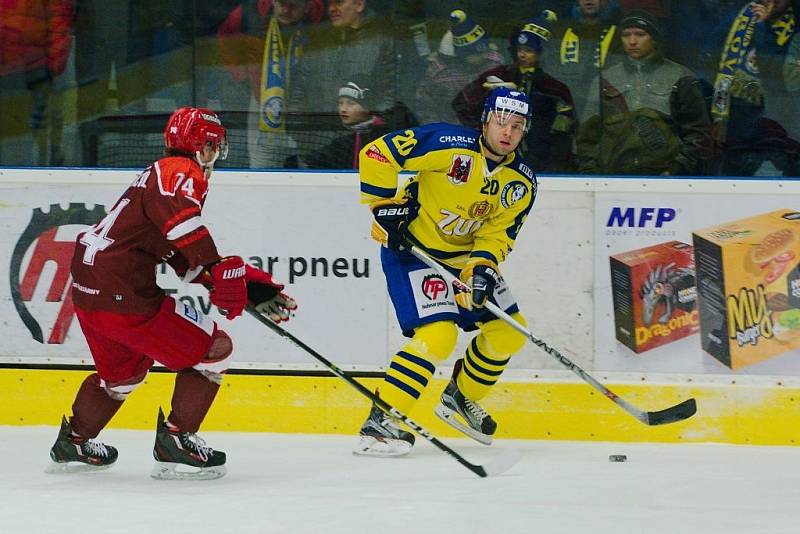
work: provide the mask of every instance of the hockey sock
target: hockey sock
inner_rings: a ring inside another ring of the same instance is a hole
[[[93,373],[84,380],[79,389],[72,407],[73,414],[69,421],[73,434],[85,439],[94,439],[112,418],[123,404],[124,400],[113,399],[101,385],[101,381],[98,373]]]
[[[424,325],[417,328],[411,341],[393,356],[383,384],[380,388],[381,398],[404,414],[408,414],[416,401],[421,395],[435,371],[435,365],[447,359],[456,346],[457,330],[453,322],[443,321]]]
[[[184,369],[177,372],[171,406],[172,410],[167,420],[183,432],[196,433],[210,408],[221,385],[208,378],[202,373],[194,369]]]
[[[475,337],[466,349],[462,368],[456,377],[458,387],[464,396],[475,401],[482,399],[497,381],[509,362],[511,356],[523,347],[527,339],[502,320],[493,320],[480,325],[480,334]],[[520,313],[516,313],[511,316],[522,325],[527,324]]]

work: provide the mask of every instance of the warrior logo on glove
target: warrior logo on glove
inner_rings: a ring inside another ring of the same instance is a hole
[[[231,320],[239,316],[247,304],[252,305],[254,309],[276,323],[289,320],[291,312],[298,308],[296,301],[282,292],[284,285],[275,281],[271,274],[244,263],[241,257],[231,256],[223,259],[210,268],[210,282],[213,287],[210,293],[211,302],[226,311],[226,317]]]

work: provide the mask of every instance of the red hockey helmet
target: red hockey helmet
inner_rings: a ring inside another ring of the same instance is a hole
[[[203,108],[183,107],[176,110],[168,120],[164,133],[165,146],[169,149],[173,149],[191,154],[201,153],[207,142],[211,143],[212,147],[219,150],[218,159],[222,160],[227,157],[228,148],[225,129],[216,113],[208,109]]]

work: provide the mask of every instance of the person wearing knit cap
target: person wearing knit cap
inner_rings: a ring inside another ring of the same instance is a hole
[[[462,10],[455,10],[450,14],[451,30],[453,41],[454,51],[457,56],[465,56],[487,50],[488,48],[488,36],[484,28],[478,24]]]
[[[649,34],[656,44],[664,39],[664,31],[659,21],[648,12],[643,10],[633,10],[624,15],[619,24],[619,29],[621,32],[627,29],[636,28],[644,31]]]
[[[550,40],[551,34],[550,26],[557,21],[557,16],[552,10],[544,10],[540,15],[529,20],[521,27],[514,37],[513,41],[516,48],[525,47],[530,49],[539,54],[543,51],[544,44]]]
[[[527,21],[512,34],[510,40],[512,54],[515,59],[513,63],[499,66],[484,71],[461,89],[451,103],[461,124],[473,127],[479,125],[483,101],[487,93],[497,87],[506,87],[524,92],[527,96],[533,111],[531,128],[520,146],[521,151],[532,164],[537,172],[570,172],[573,167],[573,135],[576,122],[573,98],[567,86],[543,70],[540,64],[543,52],[551,36],[551,26],[557,19],[555,13],[545,9],[540,15]]]
[[[300,166],[321,169],[358,169],[358,155],[363,146],[392,130],[387,121],[376,109],[380,101],[379,97],[370,86],[369,77],[365,75],[356,75],[340,86],[338,93],[338,112],[342,127],[337,136],[322,148],[303,157]],[[416,126],[416,120],[407,108],[398,104],[390,111],[400,123],[399,127]]]
[[[450,12],[449,19],[452,28],[444,35],[439,51],[431,55],[425,72],[417,85],[416,93],[417,103],[415,110],[418,114],[421,123],[444,122],[457,123],[458,119],[450,104],[454,96],[473,78],[475,74],[503,64],[503,58],[494,44],[490,43],[488,33],[461,9]]]
[[[691,70],[664,57],[660,43],[665,36],[656,18],[646,11],[636,10],[625,14],[619,24],[619,32],[624,58],[606,69],[589,86],[589,96],[583,113],[577,141],[579,172],[593,174],[674,175],[703,175],[710,153],[710,120],[699,82]]]

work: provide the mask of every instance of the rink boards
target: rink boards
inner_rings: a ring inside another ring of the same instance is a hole
[[[669,442],[714,442],[767,445],[793,445],[800,442],[800,388],[783,386],[723,384],[683,385],[659,384],[622,384],[606,381],[607,386],[642,409],[658,410],[690,397],[697,398],[698,414],[684,422],[654,427],[645,426],[582,382],[539,380],[521,382],[509,377],[497,386],[483,404],[498,421],[498,438],[561,440]],[[209,431],[218,430],[290,433],[356,434],[369,409],[367,400],[342,380],[333,377],[241,375],[228,375],[202,429]],[[62,413],[68,413],[76,390],[88,371],[71,371],[0,369],[0,385],[4,408],[0,413],[0,425],[56,425]],[[169,407],[173,377],[170,373],[151,373],[144,384],[131,395],[110,425],[115,428],[147,429],[154,427],[158,406]],[[456,433],[433,414],[433,408],[446,384],[445,379],[435,379],[410,415],[417,422],[438,436],[455,437]],[[358,379],[369,388],[379,386],[378,378]]]
[[[543,177],[537,202],[503,271],[534,333],[643,410],[658,410],[693,396],[698,400],[698,414],[688,422],[651,429],[634,420],[532,344],[514,357],[510,368],[485,403],[500,422],[499,436],[511,438],[657,441],[707,441],[790,445],[800,440],[797,402],[800,386],[800,351],[790,351],[753,366],[733,371],[703,351],[697,334],[637,355],[614,339],[614,315],[607,257],[618,252],[671,240],[690,242],[693,230],[780,208],[800,207],[800,184],[776,180],[724,180]],[[204,216],[223,254],[237,254],[274,272],[302,306],[287,328],[347,371],[374,376],[385,368],[387,356],[402,343],[385,290],[376,246],[369,238],[369,214],[358,202],[357,174],[349,173],[265,173],[228,171],[215,173]],[[0,424],[52,424],[68,406],[86,370],[70,370],[73,365],[92,365],[76,321],[72,320],[63,273],[75,233],[111,208],[123,187],[136,177],[136,171],[2,169],[0,175],[0,278],[0,386],[4,405]],[[167,271],[159,274],[159,283],[179,298],[214,317],[235,341],[235,362],[205,427],[222,430],[340,433],[356,432],[369,406],[341,379],[319,376],[325,367],[246,317],[228,324],[209,304],[201,289],[183,286]],[[154,424],[157,402],[168,406],[172,377],[167,373],[151,373],[146,384],[134,393],[113,422],[120,428],[148,428]],[[449,370],[445,365],[411,416],[440,435],[454,435],[431,414]],[[456,357],[470,337],[462,336]],[[378,383],[375,378],[364,378],[370,388]]]

